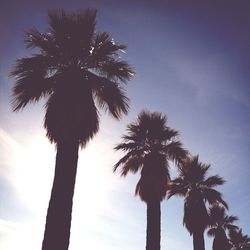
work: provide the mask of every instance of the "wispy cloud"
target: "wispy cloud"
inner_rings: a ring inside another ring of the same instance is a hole
[[[16,222],[3,219],[0,219],[0,245],[1,249],[8,250],[14,250],[19,248],[22,249],[32,250],[35,249],[39,249],[39,248],[41,244],[41,236],[42,234],[38,232],[41,231],[35,224],[26,223],[26,224],[22,223],[18,223]]]
[[[22,228],[20,224],[20,223],[15,222],[0,218],[0,231],[3,232],[11,230],[18,230]]]

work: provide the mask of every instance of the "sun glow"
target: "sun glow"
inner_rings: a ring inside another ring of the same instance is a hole
[[[0,230],[2,230],[3,240],[0,246],[7,250],[11,250],[19,248],[24,248],[28,250],[37,249],[41,244],[42,234],[50,190],[52,182],[53,170],[55,151],[41,132],[34,134],[11,135],[0,128],[0,138],[3,145],[7,150],[3,165],[6,166],[7,171],[1,173],[15,192],[15,198],[19,201],[18,206],[21,206],[25,213],[23,214],[19,212],[20,207],[14,208],[17,212],[16,222],[5,220],[0,221]]]
[[[28,212],[28,216],[24,218],[20,218],[21,222],[16,226],[6,229],[5,223],[0,222],[0,230],[3,229],[5,233],[5,241],[3,241],[4,249],[11,250],[24,247],[28,250],[39,249],[41,245],[47,210],[53,178],[55,163],[55,147],[49,143],[42,132],[31,135],[26,134],[19,137],[12,137],[1,129],[0,136],[6,145],[9,151],[6,162],[10,171],[7,177],[9,180],[22,204]],[[112,174],[112,166],[114,162],[112,151],[112,143],[108,148],[106,142],[104,147],[103,141],[97,139],[89,143],[83,150],[79,150],[78,170],[76,181],[72,219],[70,250],[76,250],[89,245],[93,249],[93,243],[90,239],[105,227],[102,217],[105,211],[110,211],[109,197],[112,192],[117,186],[118,178]],[[88,235],[91,237],[82,237],[82,235]],[[31,240],[30,238],[31,233],[33,235]],[[97,246],[100,243],[96,242]],[[6,221],[6,223],[13,223]],[[27,247],[27,240],[29,243]]]
[[[74,201],[72,225],[72,229],[70,249],[74,250],[79,249],[83,246],[89,246],[92,250],[93,246],[93,241],[90,240],[92,234],[98,233],[105,226],[101,218],[105,210],[109,209],[108,199],[110,194],[115,186],[116,181],[112,178],[113,176],[112,171],[111,150],[106,149],[99,140],[92,142],[83,150],[79,154],[78,170],[75,190]],[[98,244],[97,240],[95,244]],[[85,236],[89,235],[89,237]]]

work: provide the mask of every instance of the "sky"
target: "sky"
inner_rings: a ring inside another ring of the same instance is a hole
[[[250,156],[250,69],[250,4],[244,0],[212,1],[123,1],[43,0],[4,0],[0,10],[0,214],[0,249],[10,250],[21,249],[32,250],[41,248],[45,219],[52,183],[55,159],[55,146],[51,145],[45,136],[46,132],[43,128],[43,102],[28,106],[22,112],[16,113],[11,112],[11,91],[14,81],[8,77],[16,58],[29,55],[33,52],[24,48],[23,37],[25,31],[33,26],[45,32],[47,25],[47,10],[58,8],[69,10],[76,10],[94,7],[98,9],[97,24],[97,31],[108,31],[115,41],[129,45],[126,54],[121,55],[136,69],[136,77],[127,85],[127,93],[131,101],[129,114],[118,123],[108,115],[102,114],[100,133],[79,153],[78,171],[75,191],[71,232],[70,249],[135,250],[145,249],[146,221],[146,205],[134,196],[134,190],[140,175],[128,175],[125,179],[112,172],[112,166],[121,158],[121,153],[113,151],[113,147],[120,142],[121,135],[125,133],[126,125],[133,120],[142,109],[161,112],[167,115],[169,125],[180,132],[180,138],[187,149],[194,155],[198,154],[202,162],[211,164],[210,174],[220,174],[227,182],[219,189],[230,206],[228,213],[239,217],[238,225],[243,228],[243,233],[250,234],[250,219],[248,211],[250,204],[250,172],[249,168]],[[192,250],[192,239],[182,224],[183,212],[183,198],[172,198],[162,202],[161,239],[162,249],[177,250],[183,249]],[[206,249],[211,249],[212,239],[206,237]],[[176,175],[173,167],[172,174]]]

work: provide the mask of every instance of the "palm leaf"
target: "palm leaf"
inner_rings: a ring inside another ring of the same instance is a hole
[[[62,10],[53,10],[48,12],[50,32],[51,32],[58,46],[64,51],[69,46],[73,40],[75,47],[70,48],[74,50],[76,49],[79,51],[80,48],[84,48],[89,51],[95,29],[97,9],[87,9],[86,11],[78,12],[79,13],[71,12],[66,12]]]
[[[218,203],[223,205],[227,210],[228,208],[228,207],[227,203],[223,200],[222,195],[221,193],[214,189],[210,188],[203,188],[202,191],[204,199],[208,201],[210,205],[211,204],[215,204]]]
[[[132,151],[130,150],[138,149],[138,144],[133,142],[129,142],[127,143],[121,143],[114,147],[115,150]]]
[[[221,185],[225,183],[225,180],[219,176],[217,175],[209,177],[202,183],[202,185],[212,188],[218,185]]]
[[[26,47],[29,48],[38,48],[44,53],[46,53],[46,55],[54,56],[58,56],[60,52],[59,53],[59,48],[57,47],[55,42],[52,36],[48,33],[42,33],[37,30],[38,29],[32,28],[26,32],[25,39]]]
[[[133,173],[134,173],[138,172],[140,168],[142,168],[144,160],[143,157],[138,156],[134,156],[134,157],[129,158],[123,166],[121,172],[121,176],[125,176],[127,175],[129,171]]]
[[[142,151],[143,150],[137,149],[135,150],[133,150],[127,153],[114,165],[113,170],[115,172],[119,166],[126,164],[126,163],[129,159],[130,158],[136,157],[143,156]]]
[[[235,230],[239,229],[238,226],[231,224],[226,224],[225,227],[230,231],[231,230]]]
[[[211,228],[207,231],[208,236],[213,237],[215,237],[216,231],[217,231],[216,228],[213,227]]]
[[[173,141],[168,144],[164,146],[163,147],[162,149],[166,155],[167,155],[170,160],[174,161],[177,165],[182,163],[185,158],[187,157],[188,153],[188,151],[184,149],[182,143],[179,141]]]
[[[131,80],[135,73],[134,71],[129,65],[126,61],[123,61],[119,59],[110,59],[112,60],[107,60],[107,61],[99,65],[98,70],[100,70],[103,75],[109,79],[116,81],[119,80],[125,83],[129,80]]]
[[[115,118],[119,120],[122,115],[122,114],[126,114],[128,113],[129,105],[129,100],[127,96],[125,94],[124,90],[115,83],[104,78],[99,78],[98,85],[99,86],[95,88],[95,95],[99,106],[106,111],[109,111],[111,115]]]
[[[114,58],[114,57],[118,57],[118,55],[121,50],[125,50],[127,47],[126,45],[118,44],[116,44],[110,35],[106,32],[101,32],[103,33],[97,33],[92,44],[93,44],[91,57],[89,59],[91,63],[92,61],[93,67],[98,67],[108,62]]]
[[[234,222],[239,220],[240,219],[236,216],[226,216],[226,222],[229,224],[234,223]]]
[[[23,108],[30,102],[35,101],[39,101],[40,98],[45,96],[51,93],[54,86],[55,77],[47,77],[47,62],[45,57],[41,55],[34,55],[33,57],[18,59],[15,67],[11,73],[11,76],[16,76],[16,83],[13,89],[13,97],[14,97],[12,102],[13,110],[17,111]]]
[[[167,195],[167,197],[168,199],[175,195],[176,196],[180,196],[185,197],[185,194],[186,196],[188,190],[187,183],[181,178],[177,178],[173,180],[172,180],[169,185],[169,189]]]

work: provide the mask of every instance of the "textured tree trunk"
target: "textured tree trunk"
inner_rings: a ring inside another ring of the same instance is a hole
[[[146,250],[160,250],[160,241],[161,223],[160,221],[161,217],[160,204],[160,200],[156,199],[152,199],[148,202],[147,203],[147,227],[146,246]]]
[[[79,146],[77,141],[65,141],[57,144],[57,150],[55,172],[54,180],[48,209],[47,213],[45,230],[43,242],[42,246],[42,250],[67,250],[69,245],[72,206],[76,174],[78,157],[78,152]]]
[[[205,246],[204,239],[203,231],[196,231],[198,232],[194,232],[193,235],[193,244],[194,250],[205,250]]]

